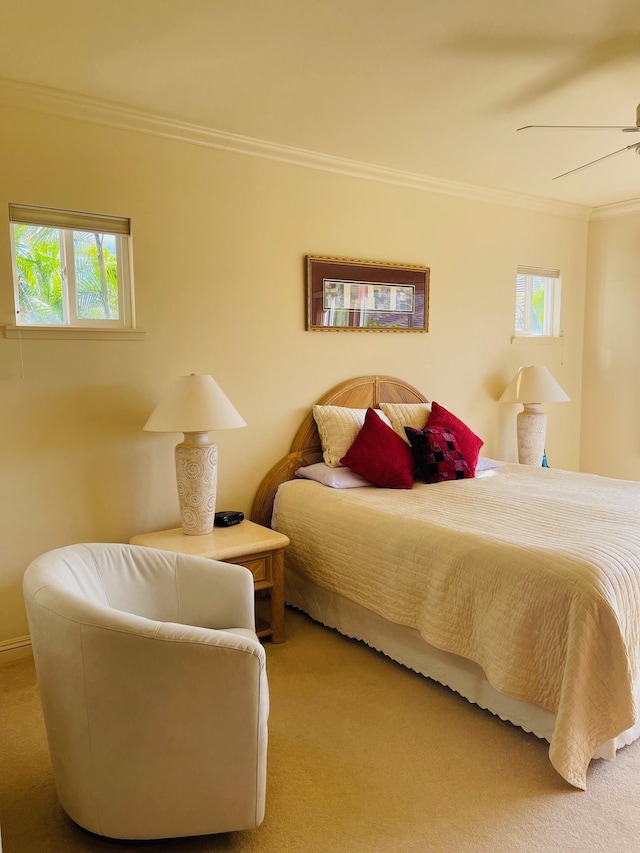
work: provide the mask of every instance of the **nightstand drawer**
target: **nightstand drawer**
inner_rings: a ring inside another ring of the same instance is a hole
[[[256,582],[264,581],[271,582],[270,562],[267,557],[263,557],[254,559],[238,561],[238,564],[243,566],[250,570]]]

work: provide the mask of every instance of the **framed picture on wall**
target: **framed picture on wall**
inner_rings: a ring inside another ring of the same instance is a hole
[[[308,255],[306,259],[307,311],[307,330],[410,332],[428,332],[429,267],[421,266]]]

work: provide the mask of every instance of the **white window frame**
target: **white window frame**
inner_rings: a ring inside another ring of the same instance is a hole
[[[528,338],[536,339],[547,338],[558,338],[562,336],[560,321],[561,305],[561,275],[560,270],[527,266],[518,266],[516,277],[516,321],[517,319],[517,307],[518,279],[524,276],[524,320],[522,329],[515,328],[514,335],[517,339]],[[545,278],[545,299],[544,326],[542,332],[533,332],[533,290],[535,278]]]
[[[126,218],[18,204],[9,204],[10,235],[16,326],[6,329],[62,331],[75,330],[126,331],[135,329],[130,220]],[[20,321],[19,282],[13,224],[36,225],[58,229],[60,237],[60,258],[63,280],[63,322],[54,324],[25,324]],[[106,318],[91,319],[79,317],[77,310],[75,257],[73,241],[75,231],[102,233],[114,236],[116,245],[118,288],[118,317],[114,319]]]

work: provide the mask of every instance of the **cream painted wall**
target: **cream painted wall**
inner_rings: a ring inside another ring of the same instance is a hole
[[[13,322],[7,212],[8,201],[130,216],[132,222],[138,321],[148,334],[142,342],[0,340],[1,555],[0,564],[0,641],[27,634],[21,595],[21,575],[31,559],[48,549],[79,541],[127,541],[133,534],[179,524],[172,451],[180,436],[145,434],[141,427],[172,375],[193,372],[212,374],[248,422],[248,428],[215,434],[220,451],[218,507],[249,510],[261,477],[284,454],[303,415],[318,397],[344,379],[373,372],[401,376],[462,417],[486,440],[485,454],[515,460],[515,416],[518,408],[496,402],[517,367],[529,363],[546,363],[571,397],[571,403],[549,407],[548,454],[554,467],[578,468],[587,222],[308,169],[88,123],[4,108],[0,120],[0,323]],[[431,267],[429,334],[336,333],[305,332],[304,254],[308,253],[423,264]],[[512,344],[515,270],[519,263],[561,268],[563,275],[563,340],[557,344]]]
[[[640,214],[635,214],[590,222],[588,261],[588,285],[585,318],[584,383],[581,445],[581,466],[583,470],[620,478],[640,480],[640,383],[638,376],[640,361]],[[603,413],[606,413],[607,435],[603,431]]]

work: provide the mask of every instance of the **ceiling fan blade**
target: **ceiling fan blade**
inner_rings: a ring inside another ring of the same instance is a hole
[[[640,143],[634,143],[636,144],[629,145],[587,163],[554,177],[553,180],[558,179],[577,172],[610,158],[630,149],[636,149],[636,152],[640,147]]]
[[[611,129],[620,130],[624,132],[640,132],[640,127],[634,126],[590,126],[568,125],[530,125],[517,128],[517,131],[532,129],[574,129],[578,130],[589,129],[604,129],[609,130]]]
[[[528,125],[517,128],[517,131],[532,129],[572,129],[581,130],[585,129],[620,130],[623,132],[640,132],[640,104],[637,105],[636,112],[636,126],[615,126],[593,125]]]

